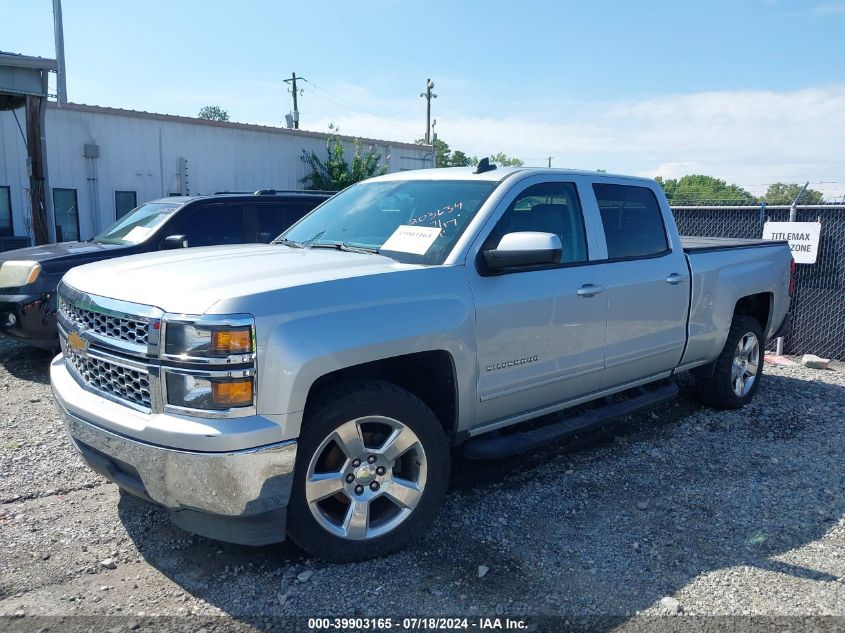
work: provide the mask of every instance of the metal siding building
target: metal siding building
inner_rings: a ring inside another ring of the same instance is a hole
[[[73,221],[73,214],[67,212],[75,194],[79,237],[86,240],[116,220],[118,201],[132,200],[131,191],[138,203],[172,194],[208,194],[217,191],[252,191],[265,188],[302,189],[300,181],[309,171],[301,159],[302,150],[315,151],[320,158],[325,158],[327,134],[250,124],[209,121],[192,118],[75,104],[58,107],[51,103],[46,116],[48,204],[53,206],[58,223]],[[10,201],[14,235],[31,235],[25,145],[12,111],[0,112],[0,197]],[[372,147],[381,154],[391,172],[429,167],[434,163],[430,146],[361,138],[361,147]],[[343,136],[347,157],[351,157],[353,139]],[[75,226],[64,226],[64,238],[74,237]],[[17,111],[18,118],[23,126],[23,111]]]

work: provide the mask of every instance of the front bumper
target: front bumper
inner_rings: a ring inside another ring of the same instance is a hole
[[[291,489],[297,448],[296,441],[279,442],[255,448],[220,452],[205,452],[170,448],[144,442],[104,428],[86,419],[85,411],[70,411],[66,405],[67,390],[83,390],[74,382],[53,380],[53,389],[57,404],[74,445],[91,468],[128,492],[170,510],[176,524],[185,529],[215,539],[244,544],[260,545],[284,540],[286,511]],[[130,428],[136,412],[125,409]]]
[[[0,295],[0,333],[13,337],[30,344],[52,349],[58,347],[55,306],[55,294],[17,294],[15,295]]]

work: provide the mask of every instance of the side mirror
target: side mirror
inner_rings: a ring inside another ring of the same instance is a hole
[[[562,244],[559,236],[551,233],[525,231],[510,233],[503,236],[497,248],[483,252],[485,262],[491,270],[500,270],[521,267],[560,263],[562,252]]]
[[[165,250],[169,250],[185,248],[189,246],[187,237],[184,235],[170,235],[163,239],[160,244],[160,249]]]

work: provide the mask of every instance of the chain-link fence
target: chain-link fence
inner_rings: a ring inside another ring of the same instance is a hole
[[[813,265],[797,265],[795,278],[796,288],[792,301],[793,325],[791,333],[785,340],[785,353],[792,354],[812,353],[828,358],[845,359],[845,205],[799,206],[796,221],[821,222],[821,237],[817,262]],[[681,235],[740,238],[761,238],[764,221],[788,221],[790,207],[786,206],[752,207],[692,207],[677,206],[672,208]]]

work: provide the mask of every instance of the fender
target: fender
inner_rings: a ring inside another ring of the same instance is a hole
[[[335,280],[290,288],[249,298],[249,311],[255,314],[258,349],[258,412],[283,423],[285,438],[297,438],[309,390],[319,378],[331,372],[369,362],[424,351],[447,351],[453,359],[458,389],[458,428],[467,428],[473,421],[477,374],[477,357],[474,330],[474,306],[463,266],[411,267],[381,274]]]

